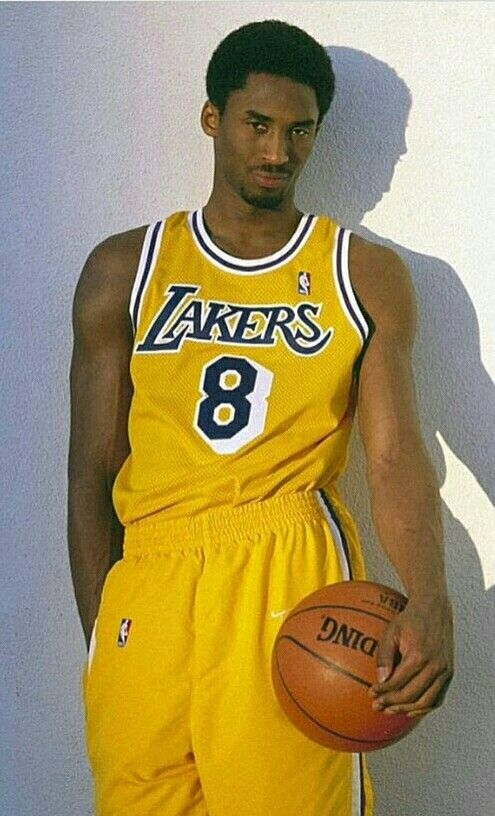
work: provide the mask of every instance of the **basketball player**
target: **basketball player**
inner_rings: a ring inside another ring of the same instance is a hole
[[[419,716],[439,706],[452,674],[452,624],[444,570],[438,484],[419,431],[410,358],[417,315],[408,271],[395,252],[365,241],[326,216],[299,212],[294,203],[294,189],[332,99],[334,83],[330,60],[321,46],[301,30],[277,21],[250,24],[228,35],[210,59],[201,125],[213,144],[215,162],[212,192],[204,208],[173,214],[147,226],[107,238],[89,254],[74,295],[69,474],[69,550],[75,593],[89,652],[83,676],[88,752],[95,781],[96,812],[101,816],[373,816],[373,792],[362,755],[337,753],[311,742],[291,725],[276,701],[270,682],[270,652],[285,614],[310,592],[332,582],[366,578],[357,527],[336,484],[346,464],[349,435],[356,407],[365,450],[372,509],[379,537],[409,596],[409,604],[387,629],[379,646],[377,682],[369,706]]]

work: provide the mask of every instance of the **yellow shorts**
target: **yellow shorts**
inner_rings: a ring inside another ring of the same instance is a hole
[[[279,628],[287,612],[306,595],[327,584],[351,578],[364,579],[364,567],[356,527],[334,487],[328,492],[298,493],[230,509],[211,511],[190,519],[168,520],[163,513],[128,526],[125,531],[124,557],[113,566],[106,577],[83,680],[88,755],[95,782],[96,816],[373,816],[372,790],[363,755],[334,752],[309,740],[292,725],[277,702],[271,684],[271,652]]]

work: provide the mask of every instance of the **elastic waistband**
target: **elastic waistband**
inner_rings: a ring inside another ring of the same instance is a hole
[[[219,545],[248,540],[261,533],[269,532],[283,524],[300,521],[309,521],[322,516],[321,491],[288,494],[238,506],[217,508],[189,517],[169,519],[166,511],[134,522],[125,528],[123,551],[124,559],[134,556],[179,550],[191,550],[211,542]],[[325,495],[329,500],[329,491],[325,489]]]

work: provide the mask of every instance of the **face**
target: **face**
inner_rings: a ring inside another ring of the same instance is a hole
[[[222,116],[211,102],[206,103],[202,112],[202,124],[204,132],[214,138],[215,166],[215,183],[226,185],[251,206],[267,209],[279,209],[284,201],[292,200],[296,181],[310,155],[317,132],[318,108],[314,89],[284,77],[266,74],[250,74],[243,89],[231,92]]]

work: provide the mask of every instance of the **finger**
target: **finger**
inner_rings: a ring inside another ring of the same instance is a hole
[[[436,696],[434,700],[428,709],[417,709],[413,708],[409,711],[406,710],[407,716],[415,716],[424,713],[428,713],[439,708],[442,704],[446,695],[447,691],[452,679],[452,673],[449,672],[446,681],[445,679],[439,693]],[[420,700],[416,701],[419,705]]]
[[[377,665],[377,674],[378,684],[382,684],[386,679],[390,677],[393,672],[398,656],[398,648],[396,638],[396,628],[393,624],[389,624],[384,630],[379,640],[376,659]]]
[[[444,668],[442,671],[437,665],[430,664],[425,671],[418,674],[411,682],[407,684],[399,691],[380,696],[374,701],[381,704],[380,708],[374,710],[382,710],[386,707],[406,706],[412,704],[416,704],[426,699],[425,696],[429,692],[428,707],[438,707],[442,703],[453,676],[453,672],[449,669]]]
[[[419,710],[408,712],[407,715],[410,718],[420,718],[424,716],[432,711],[432,709],[422,709],[424,710]]]
[[[435,701],[434,706],[435,708],[440,706],[443,702],[448,690],[453,678],[453,672],[449,672],[442,688],[440,692]]]
[[[396,667],[392,675],[384,682],[373,685],[370,689],[370,693],[374,696],[380,696],[400,689],[409,682],[419,673],[424,669],[427,663],[425,659],[414,658],[403,655],[401,661]]]
[[[394,703],[385,708],[386,713],[407,713],[413,711],[419,711],[425,709],[432,709],[444,683],[444,679],[436,678],[424,691],[423,693],[407,702]]]
[[[392,705],[405,704],[416,702],[435,681],[441,677],[442,685],[446,675],[439,672],[436,668],[430,664],[415,675],[406,683],[402,687],[380,695],[376,698],[375,702],[380,703],[384,706]]]

